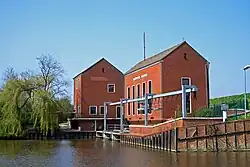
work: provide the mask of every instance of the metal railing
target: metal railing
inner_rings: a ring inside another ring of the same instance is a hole
[[[120,131],[120,124],[107,124],[107,131]],[[129,131],[129,125],[123,125],[124,131]]]

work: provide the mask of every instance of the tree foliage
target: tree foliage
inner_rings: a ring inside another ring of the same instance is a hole
[[[67,98],[67,90],[68,82],[64,79],[65,75],[64,71],[61,66],[52,56],[48,55],[43,55],[37,58],[38,62],[39,70],[38,74],[30,70],[17,74],[13,68],[7,69],[3,77],[4,83],[0,92],[0,136],[19,136],[23,135],[25,131],[31,126],[36,128],[45,133],[46,133],[50,130],[54,130],[57,126],[57,115],[59,111],[71,112],[70,101],[64,100],[69,98]]]
[[[233,109],[238,108],[242,108],[243,110],[244,106],[244,94],[242,94],[238,95],[228,96],[216,98],[210,100],[210,104],[212,105],[223,104],[221,103],[227,104],[230,106],[228,107]],[[249,104],[250,106],[249,100],[250,102],[250,95],[248,92],[247,97],[248,106],[250,109]]]

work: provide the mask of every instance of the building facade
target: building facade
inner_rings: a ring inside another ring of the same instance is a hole
[[[103,58],[73,78],[74,80],[74,102],[75,118],[72,119],[72,128],[75,129],[79,127],[83,130],[91,130],[102,129],[103,127],[104,108],[103,106],[104,102],[111,102],[118,101],[124,97],[124,75],[114,66],[105,59]],[[107,115],[108,121],[111,123],[119,123],[120,115],[120,107],[109,107]]]
[[[209,106],[209,62],[203,57],[185,41],[168,49],[160,53],[146,59],[138,63],[125,73],[125,97],[131,99],[144,96],[147,93],[159,94],[180,90],[182,84],[193,85],[197,86],[198,90],[197,92],[187,93],[187,111],[188,115],[192,115],[192,113],[201,108]],[[170,118],[175,117],[176,113],[181,111],[181,95],[176,95],[157,99],[149,100],[149,105],[152,110],[149,111],[149,122],[162,122]],[[142,103],[133,102],[125,105],[125,116],[132,124],[143,123],[145,117]]]

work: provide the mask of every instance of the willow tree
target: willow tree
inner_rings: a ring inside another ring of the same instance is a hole
[[[31,86],[26,81],[21,79],[15,80],[10,79],[6,82],[0,95],[0,101],[2,105],[1,111],[1,115],[0,126],[1,135],[8,136],[18,136],[22,135],[23,131],[23,130],[26,125],[24,122],[25,118],[25,114],[24,113],[28,111],[27,104],[30,103],[31,97]]]
[[[58,110],[56,102],[54,98],[50,92],[43,90],[38,90],[34,92],[34,95],[32,109],[33,107],[32,117],[34,121],[34,127],[38,127],[42,132],[46,133],[50,130],[54,131],[53,130],[57,127],[57,112]]]
[[[67,93],[67,88],[69,84],[65,78],[65,73],[61,65],[55,58],[48,54],[49,55],[43,55],[37,58],[39,68],[39,72],[37,75],[37,84],[39,85],[39,89],[34,92],[33,111],[33,118],[35,122],[33,126],[37,127],[44,132],[48,132],[48,130],[54,130],[57,126],[58,122],[57,118],[60,107],[58,99],[64,97]]]
[[[33,126],[46,133],[50,130],[54,130],[57,126],[57,113],[61,108],[62,105],[57,104],[60,102],[57,100],[66,96],[68,83],[64,78],[65,74],[63,69],[59,63],[50,55],[43,55],[37,58],[39,68],[39,72],[37,73],[31,71],[27,71],[20,74],[15,73],[14,69],[11,68],[6,70],[6,75],[4,78],[4,82],[3,89],[0,94],[0,136],[21,136],[28,127],[30,123],[33,123]]]

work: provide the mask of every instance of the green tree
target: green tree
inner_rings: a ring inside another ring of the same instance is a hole
[[[67,93],[66,89],[69,85],[65,79],[65,74],[63,69],[59,63],[50,55],[43,55],[37,58],[39,68],[39,72],[35,74],[33,71],[29,71],[23,72],[19,74],[15,72],[13,68],[7,69],[5,73],[3,78],[4,82],[2,89],[0,93],[0,136],[19,136],[23,135],[26,129],[32,125],[36,128],[40,129],[42,132],[46,133],[50,130],[54,130],[57,126],[58,122],[57,116],[60,111],[66,112],[71,112],[73,109],[71,103],[67,97]]]

